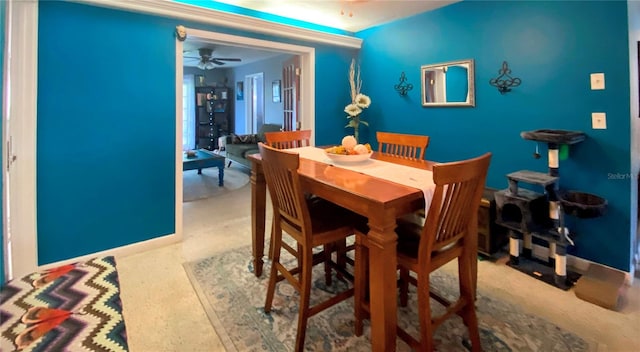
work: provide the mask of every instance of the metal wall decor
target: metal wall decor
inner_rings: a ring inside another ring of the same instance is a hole
[[[510,76],[511,72],[506,61],[503,61],[502,67],[499,71],[499,76],[495,78],[491,79],[489,83],[493,86],[497,87],[500,93],[503,94],[510,91],[512,87],[518,87],[521,83],[521,79],[517,78],[513,78]]]
[[[407,83],[405,72],[402,72],[399,80],[401,81],[398,84],[394,85],[394,89],[402,96],[406,96],[407,92],[413,89],[413,85],[409,83]]]

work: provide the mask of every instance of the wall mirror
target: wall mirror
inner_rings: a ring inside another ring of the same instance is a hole
[[[471,58],[466,60],[461,60],[421,66],[422,105],[426,107],[437,106],[475,106],[474,77],[474,62]]]

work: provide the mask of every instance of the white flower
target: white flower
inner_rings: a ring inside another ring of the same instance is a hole
[[[350,104],[346,106],[344,110],[349,116],[347,117],[351,117],[358,116],[362,111],[362,109],[356,104]]]
[[[367,108],[369,107],[371,103],[371,98],[366,95],[360,93],[356,95],[354,102],[359,108]]]
[[[351,103],[345,106],[344,110],[347,114],[349,121],[345,127],[349,127],[354,128],[355,139],[358,139],[359,134],[358,129],[360,124],[368,126],[367,122],[361,119],[360,115],[364,109],[369,107],[371,103],[370,97],[361,93],[362,83],[360,76],[360,66],[356,64],[355,59],[352,59],[349,69],[349,80]]]

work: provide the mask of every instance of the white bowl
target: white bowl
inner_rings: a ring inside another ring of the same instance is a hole
[[[365,154],[348,155],[327,153],[325,150],[325,154],[328,155],[326,156],[335,162],[340,163],[350,163],[361,162],[369,159],[372,154],[372,152]]]

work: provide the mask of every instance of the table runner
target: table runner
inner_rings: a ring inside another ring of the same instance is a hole
[[[128,348],[119,290],[118,276],[113,255],[66,265],[30,274],[22,278],[10,281],[0,288],[0,351],[74,351],[126,352]]]
[[[428,210],[435,190],[432,171],[407,166],[373,159],[369,159],[361,162],[349,163],[338,163],[327,157],[323,149],[315,147],[302,147],[298,148],[292,148],[287,150],[299,153],[300,157],[336,166],[342,168],[362,173],[371,176],[404,185],[410,187],[422,190],[424,195],[425,205],[425,214],[428,214]]]

